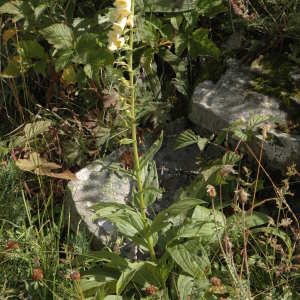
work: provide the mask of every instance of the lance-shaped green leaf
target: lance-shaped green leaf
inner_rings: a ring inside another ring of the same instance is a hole
[[[112,203],[98,203],[92,208],[96,210],[96,216],[109,221],[114,224],[115,228],[121,233],[143,247],[147,248],[147,242],[143,234],[144,230],[144,225],[140,214],[130,207],[128,205]]]
[[[154,156],[159,150],[161,147],[163,140],[163,131],[162,131],[159,137],[151,146],[148,150],[142,157],[140,161],[140,169],[142,170],[148,163],[148,162],[152,160]]]
[[[183,215],[185,214],[196,206],[205,203],[205,202],[199,199],[191,198],[183,198],[173,204],[168,208],[160,212],[154,219],[151,225],[147,234],[150,235],[154,233],[158,232],[170,224],[171,220],[178,216],[179,215]]]

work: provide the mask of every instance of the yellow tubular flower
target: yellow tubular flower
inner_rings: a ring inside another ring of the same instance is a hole
[[[123,47],[125,43],[125,41],[124,37],[121,37],[119,33],[115,31],[110,31],[108,35],[108,41],[109,39],[108,46],[109,50],[114,51],[115,51]]]
[[[116,0],[114,4],[117,9],[122,8],[123,8],[129,11],[130,13],[131,7],[131,0]]]
[[[127,17],[123,17],[123,18],[119,20],[113,24],[113,30],[118,32],[122,32],[125,28],[127,23]]]
[[[134,27],[134,21],[132,16],[130,16],[132,15],[128,16],[127,21],[127,26],[132,27],[130,28]]]

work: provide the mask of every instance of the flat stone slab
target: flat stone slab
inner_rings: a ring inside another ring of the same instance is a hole
[[[189,118],[194,124],[210,133],[215,133],[225,128],[234,121],[241,118],[248,120],[251,115],[262,115],[274,117],[284,124],[288,119],[287,113],[280,108],[280,100],[263,94],[258,93],[252,90],[250,82],[252,78],[252,75],[248,68],[241,66],[235,59],[228,62],[229,68],[216,84],[211,81],[204,81],[197,86],[192,97],[192,103]],[[287,166],[293,163],[300,165],[300,136],[284,133],[272,128],[271,133],[272,139],[264,144],[264,161],[270,168],[280,170],[284,173]],[[257,134],[255,145],[251,145],[257,152],[262,136]]]

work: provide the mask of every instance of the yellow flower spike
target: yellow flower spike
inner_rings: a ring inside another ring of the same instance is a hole
[[[121,36],[127,24],[129,26],[133,26],[133,22],[128,20],[130,18],[131,10],[131,0],[116,0],[114,4],[115,5],[115,9],[112,15],[111,16],[113,20],[112,21],[113,24],[112,29],[108,34],[108,46],[109,50],[114,51],[115,51],[123,47],[125,43],[125,38]]]

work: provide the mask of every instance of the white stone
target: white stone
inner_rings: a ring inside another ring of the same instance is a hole
[[[218,82],[204,81],[197,86],[192,97],[192,104],[189,119],[198,126],[205,129],[211,133],[215,133],[227,127],[232,122],[240,118],[248,120],[251,115],[269,115],[284,123],[288,118],[287,113],[280,109],[280,100],[272,97],[255,92],[251,88],[251,74],[248,68],[242,66],[236,61],[230,59],[228,69]],[[291,135],[274,130],[271,132],[272,140],[265,143],[264,158],[271,168],[278,169],[285,172],[286,166],[294,162],[300,164],[300,135]],[[256,145],[251,145],[257,151],[260,144],[260,137],[258,134]]]

